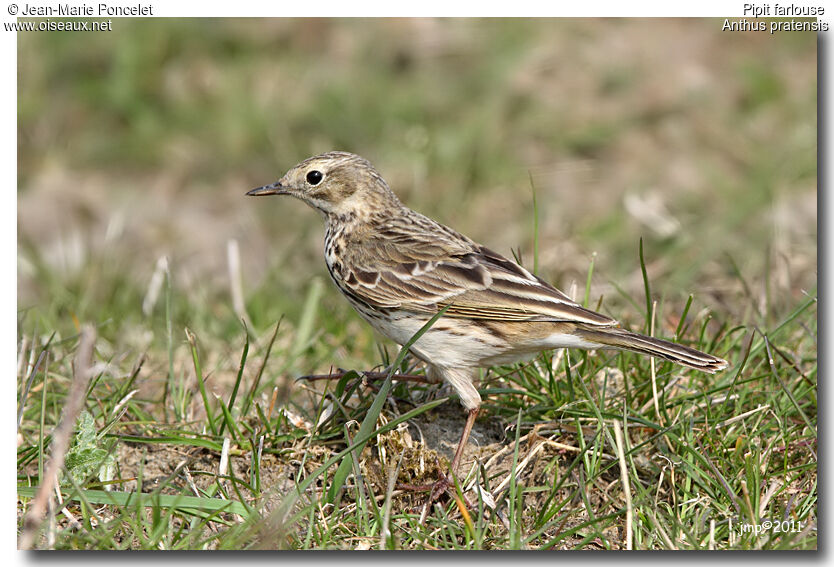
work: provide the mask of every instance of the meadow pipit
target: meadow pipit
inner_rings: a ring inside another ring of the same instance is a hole
[[[508,364],[532,358],[542,350],[561,348],[600,349],[609,347],[661,358],[712,374],[727,367],[724,360],[689,347],[638,334],[619,327],[616,320],[586,308],[518,264],[431,219],[404,206],[371,164],[360,156],[344,152],[331,152],[309,158],[293,167],[278,182],[249,191],[247,195],[292,195],[322,213],[326,227],[324,252],[327,268],[337,287],[359,313],[373,328],[402,346],[440,309],[448,307],[444,314],[409,350],[427,365],[428,378],[444,380],[453,387],[469,414],[450,469],[455,472],[482,400],[472,382],[477,368]],[[430,502],[450,486],[451,478],[444,475],[433,487]]]

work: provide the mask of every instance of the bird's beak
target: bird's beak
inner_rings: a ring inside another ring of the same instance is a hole
[[[246,193],[247,196],[258,196],[288,194],[288,189],[279,182],[277,182],[272,184],[253,189]]]

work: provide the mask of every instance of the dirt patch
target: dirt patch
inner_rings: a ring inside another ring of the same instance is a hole
[[[467,414],[461,406],[453,401],[439,406],[432,412],[419,416],[409,422],[409,431],[414,438],[421,441],[426,447],[444,456],[451,462],[465,424]],[[462,465],[493,450],[505,440],[505,436],[502,422],[497,418],[487,415],[482,415],[476,420],[462,458]]]

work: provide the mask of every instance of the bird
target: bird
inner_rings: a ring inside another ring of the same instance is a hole
[[[530,360],[541,351],[560,348],[597,349],[620,349],[663,359],[704,372],[715,373],[728,368],[725,360],[690,347],[629,331],[612,318],[584,307],[519,264],[403,204],[372,164],[361,156],[343,151],[332,151],[307,158],[290,169],[277,182],[247,191],[248,196],[287,195],[301,200],[320,213],[325,223],[324,256],[329,276],[356,311],[376,331],[400,345],[407,343],[423,326],[444,309],[442,315],[410,347],[410,352],[425,364],[428,381],[445,381],[455,391],[468,415],[450,467],[431,487],[430,502],[454,485],[452,481],[483,400],[474,384],[478,369]]]

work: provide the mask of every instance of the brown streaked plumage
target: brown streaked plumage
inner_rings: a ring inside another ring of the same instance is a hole
[[[325,260],[332,279],[362,317],[382,334],[403,345],[440,309],[448,307],[443,317],[410,348],[413,353],[428,364],[428,375],[447,381],[456,391],[470,414],[451,468],[454,472],[482,399],[472,383],[477,368],[525,360],[546,349],[573,347],[586,349],[617,348],[657,357],[712,374],[727,367],[726,361],[691,348],[621,329],[616,320],[583,307],[528,270],[451,229],[404,206],[368,161],[348,152],[331,152],[306,159],[288,171],[277,183],[249,191],[248,195],[284,194],[297,197],[319,211],[326,218]],[[440,479],[432,498],[448,486],[449,478]]]

